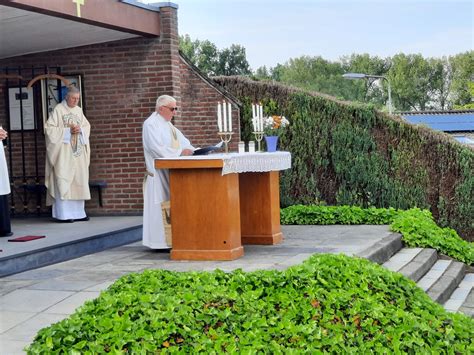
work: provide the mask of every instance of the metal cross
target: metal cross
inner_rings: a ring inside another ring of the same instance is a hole
[[[77,16],[80,17],[81,17],[81,5],[84,5],[85,1],[86,0],[72,0],[73,3],[76,3]]]

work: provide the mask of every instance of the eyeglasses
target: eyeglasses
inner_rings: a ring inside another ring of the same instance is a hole
[[[163,106],[165,107],[169,109],[169,110],[173,112],[174,111],[178,111],[178,107],[173,107]]]

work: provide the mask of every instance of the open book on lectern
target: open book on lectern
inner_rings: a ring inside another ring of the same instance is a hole
[[[204,147],[202,148],[196,148],[198,149],[194,150],[193,155],[205,155],[211,152],[212,151],[218,150],[222,147],[223,143],[222,140],[221,142],[213,146]]]

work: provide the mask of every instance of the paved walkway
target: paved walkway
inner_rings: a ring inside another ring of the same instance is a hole
[[[244,246],[244,257],[231,261],[170,261],[169,254],[151,250],[142,246],[140,242],[134,243],[60,263],[0,278],[0,344],[1,354],[9,355],[25,353],[21,350],[30,343],[38,330],[65,318],[86,301],[97,297],[101,291],[105,289],[121,276],[129,273],[158,268],[178,271],[219,269],[228,271],[240,268],[247,271],[259,269],[284,269],[291,265],[297,264],[315,253],[344,253],[348,255],[355,255],[372,246],[391,233],[387,226],[281,226],[285,239],[282,244],[273,246],[258,246],[248,245]]]

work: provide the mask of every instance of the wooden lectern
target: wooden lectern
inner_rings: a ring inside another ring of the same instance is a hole
[[[233,260],[242,256],[244,252],[242,244],[276,244],[281,242],[283,238],[280,227],[279,182],[279,171],[250,172],[222,174],[224,163],[223,158],[194,159],[190,157],[183,159],[155,159],[155,169],[169,169],[170,175],[172,241],[171,260]]]

